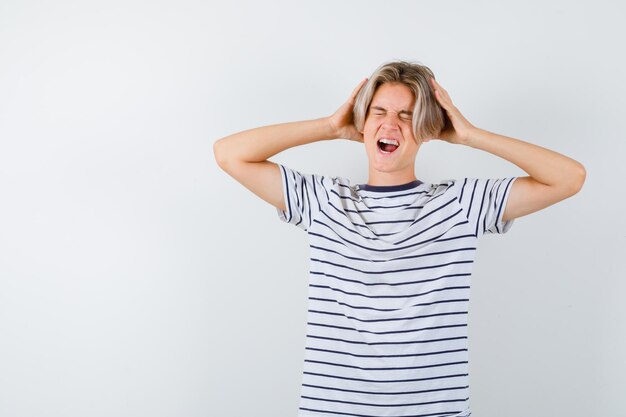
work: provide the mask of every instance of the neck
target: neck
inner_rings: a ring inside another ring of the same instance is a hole
[[[413,170],[407,170],[400,172],[383,172],[374,170],[370,170],[368,179],[367,184],[373,186],[393,186],[406,184],[417,180],[417,179]]]

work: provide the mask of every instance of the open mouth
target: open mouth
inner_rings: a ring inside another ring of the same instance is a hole
[[[384,138],[380,138],[377,142],[377,145],[379,149],[382,153],[389,154],[394,152],[399,147],[399,143],[397,140],[393,139]]]

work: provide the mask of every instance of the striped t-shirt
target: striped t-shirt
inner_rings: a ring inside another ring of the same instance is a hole
[[[471,274],[479,236],[484,234],[507,233],[514,220],[502,222],[502,216],[514,177],[495,179],[466,178],[431,184],[416,180],[405,184],[392,186],[351,185],[347,178],[305,174],[278,163],[281,173],[286,211],[278,210],[279,218],[307,232],[310,246],[310,264],[305,352],[298,416],[329,416],[464,417],[470,415],[467,325]]]

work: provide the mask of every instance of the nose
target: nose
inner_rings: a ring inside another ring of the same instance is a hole
[[[384,119],[383,124],[391,127],[393,126],[397,127],[399,123],[401,120],[397,112],[389,111],[387,111]]]

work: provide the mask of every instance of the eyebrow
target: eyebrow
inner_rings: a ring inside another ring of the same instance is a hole
[[[380,110],[386,111],[386,109],[378,106],[372,106],[371,109]],[[402,110],[397,113],[405,113],[411,115],[413,114],[412,111],[406,110]]]

